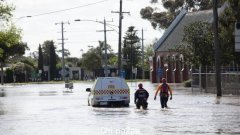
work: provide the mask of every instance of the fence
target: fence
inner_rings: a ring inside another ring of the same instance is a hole
[[[191,74],[192,80],[192,88],[193,92],[195,90],[204,91],[202,92],[216,93],[216,80],[215,67],[200,67],[197,69],[193,69]],[[231,66],[233,67],[228,66],[230,67],[221,67],[221,82],[222,94],[229,94],[236,95],[240,95],[240,67],[236,66],[236,67]]]

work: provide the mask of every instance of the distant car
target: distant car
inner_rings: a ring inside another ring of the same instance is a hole
[[[88,104],[90,107],[90,105],[94,107],[99,106],[123,106],[128,107],[130,102],[130,90],[127,84],[123,78],[117,77],[100,77],[96,79],[93,85],[92,89],[88,88],[85,90],[88,92],[90,92],[88,99]]]

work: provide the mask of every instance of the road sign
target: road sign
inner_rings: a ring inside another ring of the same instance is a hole
[[[62,68],[59,72],[61,75],[67,77],[69,75],[69,71],[65,68],[63,70]]]
[[[120,75],[121,78],[125,78],[126,75],[125,70],[121,70]]]

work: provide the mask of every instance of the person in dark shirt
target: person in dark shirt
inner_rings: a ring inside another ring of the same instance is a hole
[[[147,109],[148,104],[147,101],[147,100],[149,96],[149,92],[148,94],[147,90],[144,89],[142,83],[139,83],[138,86],[138,88],[136,92],[135,91],[134,103],[136,104],[136,108],[139,109],[140,109],[141,105],[143,109]]]

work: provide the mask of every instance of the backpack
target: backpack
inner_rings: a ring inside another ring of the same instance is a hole
[[[168,84],[162,84],[161,93],[160,91],[160,96],[163,96],[168,97],[168,92],[169,88]]]

